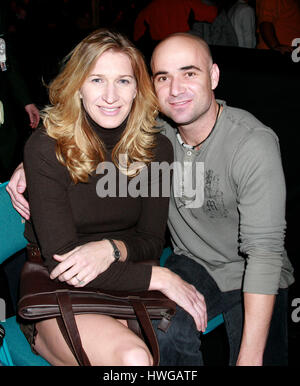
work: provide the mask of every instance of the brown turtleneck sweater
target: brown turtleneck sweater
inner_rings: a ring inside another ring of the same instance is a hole
[[[55,140],[50,138],[43,129],[34,132],[25,145],[24,158],[24,166],[26,175],[28,196],[31,212],[31,220],[26,222],[25,236],[30,242],[38,244],[40,248],[49,272],[58,264],[53,258],[53,254],[63,254],[82,244],[107,238],[124,241],[127,249],[127,262],[114,263],[94,280],[87,286],[105,289],[140,291],[148,289],[151,277],[152,267],[133,263],[150,259],[158,259],[163,249],[169,198],[161,197],[99,197],[96,192],[96,185],[105,174],[93,174],[87,183],[73,184],[67,169],[57,161],[55,150]],[[107,150],[107,161],[111,160],[110,156],[113,148],[120,138],[124,129],[124,124],[114,129],[103,129],[94,122],[90,122],[92,127],[102,140]],[[158,134],[156,138],[155,161],[173,163],[173,149],[171,144],[165,136]],[[116,167],[116,184],[118,193],[119,171]],[[153,183],[161,187],[161,176]],[[150,185],[150,167],[147,182]]]

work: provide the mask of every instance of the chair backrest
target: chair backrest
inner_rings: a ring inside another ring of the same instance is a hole
[[[0,184],[0,264],[8,258],[25,247],[27,243],[27,241],[24,236],[25,221],[13,207],[11,201],[9,194],[6,190],[6,186],[9,182],[7,182]]]

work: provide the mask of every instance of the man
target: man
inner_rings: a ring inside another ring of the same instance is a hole
[[[175,253],[167,259],[166,266],[196,287],[204,295],[209,319],[220,313],[224,314],[231,350],[230,365],[286,364],[286,316],[287,288],[293,281],[292,268],[284,252],[285,208],[285,186],[276,134],[247,112],[229,107],[222,101],[216,101],[214,92],[219,80],[219,68],[212,60],[208,47],[204,41],[192,35],[179,33],[168,37],[156,47],[151,61],[155,89],[159,99],[161,112],[171,120],[172,126],[161,120],[162,130],[173,144],[176,161],[183,165],[182,181],[175,178],[174,191],[181,185],[183,194],[179,195],[171,194],[168,224]],[[161,365],[203,365],[200,349],[200,337],[192,318],[179,307],[166,335],[157,330],[161,354]],[[20,193],[24,191],[25,181],[19,168],[8,187],[15,207],[28,219],[29,213],[28,205]],[[193,197],[185,176],[186,168],[201,170],[194,178],[194,184],[202,189],[204,194],[203,201]],[[277,349],[270,341],[266,344],[269,329],[271,337],[276,336]],[[244,304],[244,326],[242,304]]]
[[[281,54],[290,53],[293,49],[292,43],[294,39],[300,37],[300,4],[299,0],[257,0],[256,5],[256,9],[258,32],[258,43],[257,48],[264,49],[270,49],[281,52]]]
[[[216,101],[213,90],[218,86],[219,68],[213,62],[207,45],[201,40],[186,34],[177,34],[167,38],[155,48],[152,58],[153,83],[159,100],[161,112],[171,119],[174,127],[163,124],[165,133],[174,146],[176,161],[195,164],[199,162],[204,164],[204,201],[201,207],[193,207],[190,200],[185,200],[179,197],[171,197],[168,223],[175,254],[167,262],[167,266],[178,273],[205,295],[209,319],[219,312],[227,313],[227,328],[233,325],[232,332],[242,331],[239,321],[239,296],[243,291],[244,315],[244,325],[240,349],[236,351],[239,340],[238,336],[230,337],[232,351],[231,364],[248,365],[262,365],[275,299],[274,320],[279,316],[279,325],[272,324],[272,330],[278,328],[277,339],[282,342],[278,350],[268,345],[265,355],[265,364],[286,364],[285,334],[280,327],[282,323],[286,325],[284,308],[279,312],[286,291],[277,288],[286,288],[293,282],[292,269],[284,252],[285,208],[285,185],[280,158],[278,141],[273,131],[266,127],[248,112],[228,107],[225,102]],[[170,333],[164,336],[159,334],[162,362],[168,364],[200,364],[197,354],[200,345],[195,330],[179,312],[177,316],[182,324],[180,329],[173,320]],[[187,343],[180,347],[180,341]],[[184,352],[178,352],[184,346]]]

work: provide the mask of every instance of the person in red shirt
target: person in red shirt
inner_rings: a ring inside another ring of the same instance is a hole
[[[256,5],[258,32],[258,43],[257,48],[264,49],[271,49],[276,50],[282,53],[293,51],[292,41],[296,38],[300,38],[300,3],[296,0],[257,0]]]
[[[154,0],[140,12],[135,22],[134,29],[134,40],[137,41],[145,34],[148,24],[151,39],[155,41],[160,41],[170,34],[177,32],[186,32],[190,30],[190,27],[188,22],[191,10],[193,11],[195,20],[200,21],[206,21],[210,23],[214,20],[217,15],[217,7],[205,4],[200,0]]]

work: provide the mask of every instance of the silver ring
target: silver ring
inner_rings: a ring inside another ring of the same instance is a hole
[[[82,285],[86,282],[84,280],[80,280],[76,275],[75,277],[77,280],[79,285]]]

